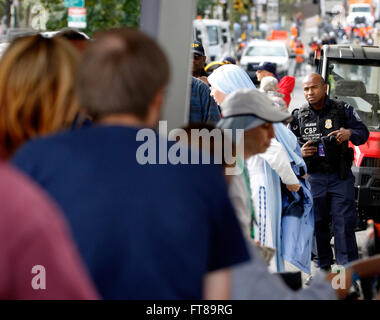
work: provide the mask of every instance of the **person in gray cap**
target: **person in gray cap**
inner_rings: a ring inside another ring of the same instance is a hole
[[[245,164],[246,160],[255,155],[260,153],[264,153],[268,148],[274,135],[273,122],[281,122],[291,120],[291,115],[286,111],[281,110],[273,104],[271,100],[264,94],[255,89],[238,89],[227,96],[223,101],[221,105],[223,109],[223,118],[217,123],[217,127],[224,129],[232,129],[233,140],[243,145],[243,153],[240,158],[238,153],[237,165],[241,174],[237,174],[233,177],[230,189],[230,196],[233,202],[247,240],[253,238],[255,231],[253,227],[254,215],[254,209],[252,201],[250,180],[248,171]],[[238,129],[244,130],[244,139],[237,141],[236,135]]]
[[[354,274],[364,275],[364,267],[370,264],[369,260],[361,260],[345,268],[343,275],[346,286],[334,289],[331,282],[338,275],[330,273],[327,274],[323,271],[318,271],[312,283],[307,289],[294,291],[288,287],[279,275],[270,273],[266,262],[261,255],[258,247],[247,239],[251,236],[252,228],[246,228],[247,224],[242,224],[243,231],[251,257],[250,261],[232,267],[232,299],[261,300],[332,300],[343,298],[348,294],[351,281]],[[238,128],[244,130],[244,141],[239,142],[244,144],[244,158],[263,152],[267,149],[274,134],[273,122],[287,122],[291,118],[289,114],[275,106],[267,96],[255,89],[239,89],[228,95],[222,103],[224,117],[218,122],[217,126],[222,129],[232,129],[234,134]],[[252,209],[251,197],[249,195],[249,182],[243,159],[239,159],[238,164],[243,166],[243,173],[233,176],[230,186],[230,196],[237,215],[243,215],[246,220],[251,219],[251,226],[254,222],[254,213]],[[376,262],[380,264],[380,257]]]
[[[233,92],[226,97],[221,105],[223,112],[223,118],[218,122],[217,126],[223,129],[244,129],[244,158],[247,158],[255,154],[262,153],[266,151],[270,144],[270,140],[274,137],[273,122],[282,122],[291,119],[291,115],[286,111],[281,111],[273,104],[271,100],[262,93],[255,89],[240,89]]]
[[[273,137],[278,135],[273,133],[269,140],[264,139],[246,138],[244,142],[244,147],[246,154],[246,161],[248,176],[248,180],[253,181],[250,187],[250,193],[253,203],[253,209],[258,212],[256,230],[256,240],[263,246],[274,248],[277,250],[276,255],[271,261],[270,267],[273,271],[284,272],[284,261],[281,249],[281,211],[282,204],[281,189],[280,180],[287,186],[288,190],[297,192],[300,187],[299,181],[293,170],[288,156],[288,152],[278,140]],[[271,122],[281,122],[282,119],[276,120],[275,116],[279,110],[268,97],[256,90],[248,89],[246,95],[234,95],[232,100],[224,98],[221,106],[223,113],[223,121],[229,121],[230,115],[258,113],[262,116],[257,119],[259,126],[265,123],[264,119],[270,121],[266,127],[270,125],[272,132],[274,129]],[[244,89],[243,84],[237,85],[230,74],[229,78],[223,81],[224,86],[230,86],[233,92],[240,86]],[[286,110],[281,115],[287,119],[291,116]],[[241,120],[240,116],[238,120],[249,121],[245,116]],[[214,85],[214,79],[210,76],[212,84]],[[236,124],[237,120],[235,116],[233,120]],[[248,221],[241,219],[243,223]],[[254,148],[259,150],[250,150]]]

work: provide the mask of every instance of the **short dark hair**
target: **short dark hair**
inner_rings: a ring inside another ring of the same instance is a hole
[[[150,37],[134,28],[121,28],[98,33],[96,39],[89,47],[84,56],[78,70],[77,89],[81,106],[95,119],[114,114],[132,114],[143,120],[147,117],[149,104],[160,90],[165,88],[168,84],[170,71],[168,59],[157,43]]]

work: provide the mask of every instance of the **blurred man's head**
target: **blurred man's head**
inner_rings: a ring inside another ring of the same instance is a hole
[[[163,98],[163,94],[169,80],[169,65],[167,57],[155,41],[140,31],[130,28],[124,28],[107,31],[99,34],[95,42],[91,44],[84,56],[78,72],[77,90],[81,105],[96,121],[106,117],[127,115],[135,118],[148,126],[155,126],[159,119]]]
[[[202,72],[205,66],[206,62],[206,58],[204,49],[202,43],[198,41],[194,41],[192,44],[193,62],[193,68],[192,73],[194,77],[199,77],[205,74]]]

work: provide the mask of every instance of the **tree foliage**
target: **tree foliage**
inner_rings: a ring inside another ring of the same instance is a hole
[[[87,28],[82,30],[91,36],[97,31],[116,27],[127,26],[137,27],[139,25],[141,6],[141,0],[85,0],[85,4],[87,11]],[[47,23],[47,30],[58,30],[67,26],[68,16],[68,9],[64,7],[64,0],[41,0],[41,4],[49,11],[49,19]]]
[[[8,25],[10,24],[10,9],[12,2],[12,0],[0,0],[0,16],[6,18],[5,20],[5,24]]]
[[[233,13],[232,21],[240,21],[241,15],[250,15],[250,9],[255,7],[255,1],[251,0],[227,0],[226,4],[230,1],[233,9]],[[290,19],[294,16],[295,12],[299,7],[303,3],[310,3],[310,0],[279,0],[279,12],[283,15]],[[221,0],[198,0],[197,10],[197,14],[204,17],[207,10],[209,10],[211,14],[216,6],[221,4]],[[266,5],[264,5],[264,10],[266,10]]]
[[[204,17],[206,10],[208,10],[218,2],[219,1],[213,0],[198,0],[197,7],[197,14]]]

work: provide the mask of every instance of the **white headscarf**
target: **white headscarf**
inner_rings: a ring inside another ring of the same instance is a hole
[[[240,67],[236,65],[230,64],[226,64],[216,69],[207,79],[211,86],[224,93],[229,94],[238,89],[242,89],[249,88],[247,89],[256,88],[254,84],[247,73]]]

